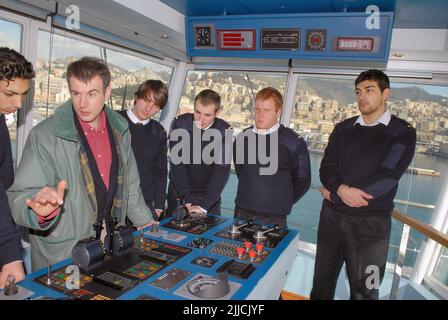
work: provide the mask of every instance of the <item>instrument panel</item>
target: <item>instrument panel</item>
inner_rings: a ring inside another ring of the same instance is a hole
[[[158,232],[154,233],[149,228],[143,232],[137,231],[133,234],[134,238],[132,247],[122,253],[108,257],[93,269],[86,270],[80,269],[78,274],[72,272],[74,266],[72,260],[68,259],[52,266],[50,272],[45,268],[31,274],[17,286],[30,292],[25,299],[113,300],[194,299],[201,300],[208,299],[249,299],[253,293],[257,296],[272,292],[272,288],[261,288],[258,284],[263,277],[272,277],[272,286],[278,286],[279,268],[290,268],[294,260],[298,239],[298,231],[283,229],[274,226],[262,226],[225,217],[209,215],[200,221],[189,221],[190,228],[183,227],[176,229],[179,224],[170,219],[160,223]],[[206,228],[199,236],[195,227],[205,224]],[[234,236],[237,231],[241,232],[239,238]],[[288,263],[283,263],[286,256]],[[282,281],[287,280],[285,275]]]

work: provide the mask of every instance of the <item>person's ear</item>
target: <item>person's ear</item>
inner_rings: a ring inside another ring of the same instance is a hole
[[[280,120],[281,115],[282,111],[282,108],[280,108],[276,111],[276,115],[279,120]]]
[[[386,102],[389,98],[390,94],[390,88],[385,88],[383,92],[383,96],[385,99]]]
[[[104,96],[106,101],[108,100],[111,94],[111,87],[110,85],[106,87]]]

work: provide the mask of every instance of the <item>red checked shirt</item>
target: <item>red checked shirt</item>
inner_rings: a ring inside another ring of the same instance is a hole
[[[110,172],[110,168],[112,160],[112,156],[109,136],[106,123],[106,116],[104,110],[100,115],[100,122],[98,128],[96,129],[90,126],[90,124],[79,119],[80,124],[97,165],[99,173],[107,189],[109,188]],[[45,217],[37,216],[39,225],[53,219],[60,212],[60,208],[56,208],[49,216]]]

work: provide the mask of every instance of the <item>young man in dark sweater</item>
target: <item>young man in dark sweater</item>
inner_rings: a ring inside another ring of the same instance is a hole
[[[237,138],[234,143],[234,151],[233,155],[238,182],[238,188],[235,203],[236,203],[234,217],[241,219],[250,219],[259,224],[277,224],[283,227],[287,226],[287,217],[290,213],[292,206],[308,191],[311,181],[310,161],[307,146],[303,139],[291,129],[285,127],[278,122],[282,111],[283,100],[279,91],[271,87],[267,87],[257,93],[255,101],[255,125],[246,129]],[[269,156],[270,164],[265,160]],[[256,156],[253,162],[249,159]],[[265,145],[265,150],[260,149]]]
[[[129,124],[132,140],[131,144],[136,160],[140,178],[140,185],[146,203],[153,213],[158,219],[165,210],[167,175],[167,135],[165,130],[161,124],[151,118],[165,107],[168,99],[168,90],[165,84],[159,80],[148,80],[139,85],[138,89],[135,93],[134,107],[130,109],[120,111],[120,114],[126,118]]]
[[[16,283],[25,277],[22,261],[20,236],[12,219],[7,197],[6,191],[12,184],[14,180],[14,174],[11,144],[9,133],[5,119],[5,115],[14,113],[21,107],[23,100],[29,91],[31,84],[31,80],[35,75],[32,65],[20,53],[8,48],[4,47],[0,49],[0,161],[0,289],[3,289],[9,275],[14,276]]]
[[[170,165],[170,182],[168,190],[168,214],[172,214],[176,206],[177,199],[184,198],[189,214],[208,214],[221,215],[221,194],[230,176],[230,162],[222,158],[218,161],[204,161],[203,152],[209,150],[208,147],[215,142],[214,138],[209,141],[201,138],[213,131],[219,134],[221,141],[216,141],[219,145],[219,149],[222,157],[226,154],[225,138],[231,125],[217,117],[221,103],[220,97],[215,91],[207,89],[202,91],[195,97],[194,106],[194,114],[189,113],[180,115],[173,121],[170,139],[171,160]],[[173,161],[176,156],[183,156],[172,151],[182,145],[184,151],[189,149],[189,156],[182,162]],[[175,140],[174,131],[185,131],[187,138]],[[198,146],[197,151],[194,145]]]
[[[400,178],[410,163],[414,155],[416,140],[416,131],[409,123],[394,116],[386,108],[386,102],[390,94],[389,78],[380,70],[369,70],[361,73],[355,81],[356,95],[360,116],[351,118],[337,124],[330,137],[320,168],[320,176],[323,186],[320,190],[324,198],[319,223],[314,277],[311,299],[333,299],[338,276],[345,261],[350,287],[350,299],[379,299],[379,287],[385,272],[391,226],[391,212],[394,206],[393,202]]]

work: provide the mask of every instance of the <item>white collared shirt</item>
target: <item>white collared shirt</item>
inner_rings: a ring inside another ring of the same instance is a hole
[[[194,123],[198,129],[205,130],[209,129],[214,123],[214,119],[211,124],[206,127],[202,129],[195,123],[197,122],[193,120]]]
[[[380,123],[384,124],[386,126],[388,125],[391,119],[391,114],[390,110],[386,110],[380,118],[379,118],[374,122],[370,124],[365,123],[364,119],[363,119],[362,115],[359,116],[354,124],[355,126],[358,122],[361,126],[374,126],[379,124]]]
[[[140,124],[145,125],[150,122],[151,119],[147,119],[143,121],[139,120],[132,110],[133,109],[127,109],[127,114],[130,120],[135,124],[142,123]]]
[[[266,135],[270,134],[274,132],[279,129],[280,125],[278,121],[274,126],[269,129],[257,129],[255,123],[253,127],[253,132],[257,134]]]

